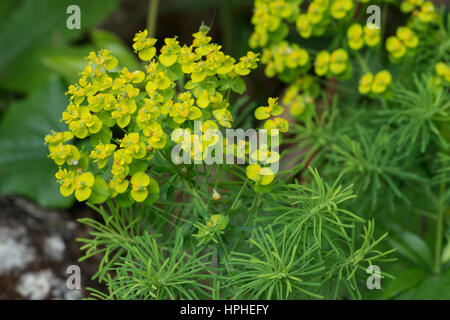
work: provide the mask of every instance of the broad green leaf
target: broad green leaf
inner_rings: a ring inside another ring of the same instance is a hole
[[[430,270],[432,269],[433,259],[431,251],[427,244],[418,236],[408,231],[395,228],[395,229],[399,230],[395,233],[395,237],[391,238],[388,240],[391,244],[391,245],[397,249],[399,253],[419,266],[421,266]]]
[[[38,87],[47,81],[53,71],[41,64],[42,53],[51,48],[60,48],[65,46],[72,40],[79,38],[83,33],[98,23],[117,7],[118,0],[57,0],[23,0],[17,8],[2,25],[0,32],[0,86],[7,89],[27,92]],[[66,23],[67,19],[70,15],[66,13],[67,7],[71,5],[79,5],[81,13],[81,30],[71,30],[67,28]]]
[[[427,278],[421,283],[410,290],[402,294],[397,297],[399,299],[426,300],[450,300],[450,270],[447,270],[446,272],[439,275],[434,275]]]
[[[34,92],[27,98],[12,104],[0,123],[0,191],[7,194],[18,194],[26,196],[34,200],[40,205],[50,207],[69,207],[73,201],[72,197],[66,198],[59,194],[59,187],[54,176],[58,168],[47,156],[48,152],[44,142],[44,137],[52,130],[64,130],[63,126],[59,119],[68,102],[64,94],[64,88],[58,80],[54,79],[40,90]]]
[[[389,299],[394,297],[402,292],[415,286],[424,280],[424,279],[430,275],[424,270],[420,268],[414,268],[405,270],[396,276],[396,278],[389,283],[387,288],[383,295],[383,299]]]
[[[243,94],[246,90],[246,87],[245,83],[240,77],[236,77],[232,84],[232,87],[231,87],[233,91],[239,94]]]
[[[62,76],[68,83],[73,83],[77,82],[78,78],[78,74],[85,68],[88,62],[85,58],[87,57],[90,51],[97,51],[93,46],[74,46],[70,47],[58,49],[54,49],[49,52],[42,54],[41,58],[42,64],[46,67]]]
[[[104,179],[98,176],[95,179],[94,185],[92,187],[92,193],[88,201],[89,202],[93,204],[99,204],[104,202],[109,198],[110,194],[110,190],[108,186],[108,185]]]

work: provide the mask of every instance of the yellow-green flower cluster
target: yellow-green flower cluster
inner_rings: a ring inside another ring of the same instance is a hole
[[[392,81],[392,77],[389,71],[385,70],[378,72],[375,76],[370,72],[363,75],[359,83],[359,92],[364,95],[374,96],[380,94],[385,93],[389,87]]]
[[[330,0],[313,0],[309,5],[305,13],[300,13],[296,19],[296,24],[297,30],[301,37],[308,38],[313,35],[314,36],[321,36],[330,22]],[[336,15],[340,16],[341,12]],[[340,6],[339,2],[336,6]]]
[[[404,0],[401,4],[400,8],[402,12],[408,13],[412,12],[413,17],[418,19],[421,23],[429,23],[437,20],[438,16],[434,6],[433,2],[429,1],[419,0]]]
[[[352,25],[347,29],[347,34],[348,44],[351,49],[356,50],[360,50],[365,44],[369,47],[373,47],[377,46],[380,42],[381,37],[380,34],[380,30],[376,28],[372,28],[367,25],[364,26],[364,29],[360,24],[356,23]]]
[[[418,10],[414,11],[414,15],[420,22],[424,23],[428,23],[436,21],[438,19],[438,15],[435,9],[433,2],[429,1],[427,1],[422,4]]]
[[[224,231],[227,226],[229,222],[229,217],[221,214],[213,214],[206,223],[196,223],[196,227],[199,231],[193,236],[199,239],[199,244],[205,244],[211,241],[218,243],[217,236],[218,236],[224,233]]]
[[[292,115],[297,116],[303,114],[305,110],[309,108],[313,111],[315,99],[319,92],[320,88],[316,82],[314,81],[314,77],[311,75],[306,75],[297,79],[295,83],[289,86],[285,94],[282,99],[283,105],[289,106],[289,110]]]
[[[422,0],[403,0],[400,6],[401,11],[405,13],[409,13],[414,11],[416,8],[420,8],[424,3],[426,1]]]
[[[258,149],[254,151],[250,154],[250,158],[253,163],[248,165],[246,169],[246,177],[255,183],[255,188],[261,188],[268,187],[273,181],[275,177],[275,174],[270,166],[272,164],[280,160],[280,154],[276,151],[271,151],[267,145],[261,145]]]
[[[249,159],[251,164],[247,166],[246,171],[247,178],[254,182],[256,188],[263,186],[268,186],[275,179],[275,174],[269,166],[274,163],[280,161],[280,156],[278,152],[269,149],[269,144],[258,144],[259,148],[253,151],[249,155]],[[278,104],[278,98],[268,98],[268,106],[260,106],[255,111],[255,118],[259,120],[265,120],[263,128],[266,129],[269,136],[278,135],[280,131],[281,133],[287,132],[289,128],[289,124],[287,120],[279,116],[284,112],[284,108]]]
[[[403,26],[398,28],[396,32],[396,36],[391,36],[387,38],[386,43],[386,48],[389,53],[392,60],[395,61],[405,56],[408,51],[417,47],[419,43],[419,39],[415,32],[408,27]]]
[[[139,58],[145,62],[145,71],[138,70],[134,71],[118,67],[118,61],[106,50],[101,50],[97,53],[91,52],[88,57],[89,63],[81,73],[78,82],[70,86],[67,93],[70,102],[61,118],[68,128],[66,132],[53,132],[45,138],[49,151],[49,156],[61,168],[56,175],[63,195],[68,196],[74,193],[77,200],[98,203],[114,198],[123,203],[148,202],[157,199],[159,191],[158,184],[148,171],[149,161],[157,150],[169,148],[171,132],[176,128],[189,129],[193,120],[202,120],[208,128],[230,127],[233,119],[228,108],[227,93],[232,90],[241,93],[246,89],[241,77],[257,67],[259,56],[251,52],[237,61],[221,51],[221,46],[212,43],[206,27],[201,27],[190,46],[180,45],[176,38],[166,38],[158,55],[155,46],[157,39],[149,38],[147,30],[137,33],[134,39],[133,47]],[[210,143],[212,137],[202,137]],[[81,140],[70,143],[74,138]]]
[[[270,34],[278,30],[282,25],[284,20],[289,20],[297,16],[299,9],[299,5],[303,0],[256,0],[254,6],[254,13],[251,21],[255,28],[253,33],[250,38],[249,43],[251,48],[263,47],[268,43]]]
[[[353,0],[334,0],[332,4],[330,9],[332,17],[339,20],[349,16],[353,9]]]
[[[277,116],[281,115],[284,111],[284,108],[278,104],[278,98],[268,98],[268,106],[262,106],[258,107],[255,111],[255,118],[259,120],[266,120],[264,124],[264,129],[268,130],[268,134],[272,136],[272,128],[273,129],[277,129],[273,132],[277,132],[277,130],[281,132],[287,132],[289,127],[287,120],[283,118]],[[268,119],[272,117],[272,119]]]
[[[314,64],[315,71],[318,76],[327,76],[327,77],[343,75],[350,67],[348,59],[348,53],[343,49],[335,49],[331,54],[327,51],[324,50],[319,52],[316,57]]]
[[[287,42],[284,41],[279,44],[274,45],[269,48],[265,49],[261,58],[262,63],[266,64],[265,72],[266,76],[271,77],[277,74],[280,74],[286,70],[291,69],[306,70],[309,65],[309,55],[307,51],[301,48],[296,44],[289,45]]]

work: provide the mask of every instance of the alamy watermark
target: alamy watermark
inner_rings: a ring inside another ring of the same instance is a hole
[[[367,267],[366,272],[370,275],[367,280],[366,284],[368,289],[370,290],[377,289],[377,290],[381,289],[381,271],[379,266],[375,265],[371,265]]]
[[[171,138],[177,144],[172,148],[171,158],[174,164],[200,164],[204,163],[208,165],[213,164],[245,164],[246,154],[250,164],[260,163],[265,165],[269,165],[272,173],[275,174],[279,168],[279,139],[280,133],[278,129],[248,129],[245,131],[242,129],[225,129],[225,138],[218,128],[205,128],[206,122],[198,121],[194,121],[194,130],[178,128],[173,131]]]
[[[371,14],[368,18],[366,23],[369,29],[380,29],[381,27],[381,10],[379,6],[377,5],[369,5],[367,8],[366,12],[367,14]]]
[[[66,272],[69,275],[66,281],[66,287],[70,290],[80,290],[81,288],[81,271],[79,266],[77,265],[71,265],[67,267]]]
[[[69,30],[72,30],[77,29],[77,30],[81,29],[81,11],[79,6],[77,5],[71,5],[67,7],[66,12],[66,13],[71,15],[66,19],[66,25]]]

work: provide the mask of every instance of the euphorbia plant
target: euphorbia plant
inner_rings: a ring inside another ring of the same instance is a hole
[[[431,297],[414,288],[424,279],[439,275],[443,285],[449,277],[450,248],[449,215],[450,191],[448,187],[449,176],[450,98],[450,18],[444,5],[440,8],[430,1],[420,0],[387,1],[319,0],[307,1],[295,0],[255,0],[253,19],[254,31],[249,40],[251,48],[261,48],[266,77],[276,76],[287,85],[280,103],[289,109],[292,116],[288,153],[294,168],[293,175],[304,180],[309,180],[307,166],[316,166],[322,174],[332,178],[341,177],[343,182],[353,184],[358,197],[345,205],[350,211],[357,210],[362,216],[375,218],[382,230],[391,231],[390,244],[396,247],[403,258],[394,268],[400,277],[385,288],[384,297],[393,297],[405,291],[405,297]],[[418,279],[405,284],[402,280],[406,277]]]
[[[220,45],[212,43],[206,27],[202,26],[190,45],[181,45],[176,38],[166,38],[158,55],[156,39],[149,38],[146,30],[135,35],[133,47],[144,64],[144,70],[131,71],[118,67],[118,61],[106,50],[89,54],[87,67],[81,72],[79,81],[68,89],[70,102],[61,119],[69,126],[67,132],[53,133],[46,137],[51,157],[61,168],[56,174],[63,195],[74,194],[79,201],[84,201],[100,214],[102,221],[83,219],[79,220],[92,227],[91,238],[81,240],[86,259],[96,255],[102,257],[99,269],[94,277],[107,284],[108,292],[93,291],[93,297],[125,299],[215,299],[220,298],[251,299],[260,298],[275,299],[361,297],[360,289],[365,287],[367,266],[387,260],[388,251],[382,252],[376,248],[385,235],[375,239],[373,222],[368,222],[345,208],[345,203],[355,197],[350,186],[341,186],[339,178],[329,183],[324,182],[316,171],[311,169],[313,180],[301,185],[295,177],[295,168],[277,172],[277,164],[282,158],[275,144],[289,127],[277,98],[268,98],[268,105],[257,107],[243,98],[233,99],[230,93],[244,94],[245,84],[241,78],[257,67],[259,56],[252,52],[237,60],[223,53]],[[229,128],[252,129],[251,114],[263,122],[261,133],[268,139],[228,140]],[[212,158],[220,160],[222,152],[228,161],[208,161]]]

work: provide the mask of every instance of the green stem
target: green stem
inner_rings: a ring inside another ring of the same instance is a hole
[[[365,73],[369,73],[371,72],[365,60],[360,54],[359,52],[356,52],[356,57],[358,61],[358,62]]]
[[[260,204],[261,194],[258,194],[254,199],[250,212],[244,225],[244,230],[242,230],[237,240],[234,244],[230,252],[234,252],[236,250],[240,243],[242,239],[245,232],[245,229],[248,225],[250,221],[252,216],[254,215],[258,208]]]
[[[147,27],[149,34],[150,37],[154,37],[156,33],[156,27],[158,12],[159,0],[150,0],[149,3],[149,8],[147,16]]]
[[[435,247],[435,252],[434,271],[437,275],[441,270],[441,254],[443,238],[444,220],[444,212],[445,204],[444,206],[445,198],[445,191],[446,185],[444,180],[442,179],[440,186],[440,192],[439,205],[437,223],[437,227]]]
[[[224,256],[226,261],[225,266],[229,274],[233,273],[232,272],[229,265],[230,259],[228,252],[221,236],[219,235],[218,234],[219,243],[222,248],[223,252],[224,252]]]

